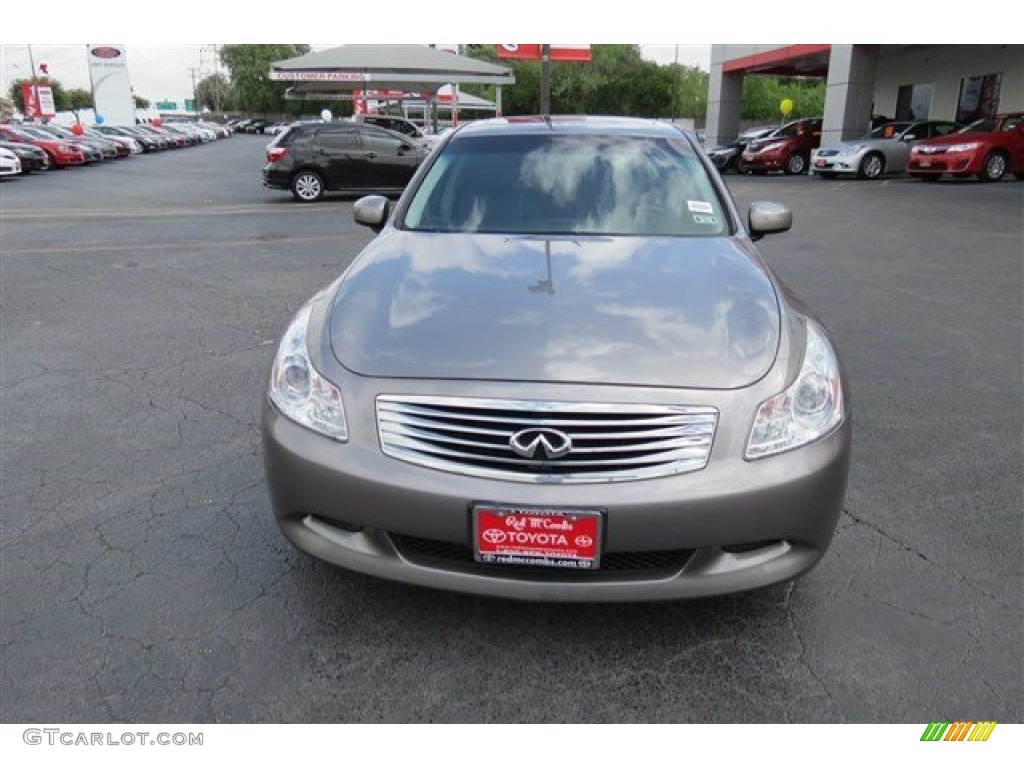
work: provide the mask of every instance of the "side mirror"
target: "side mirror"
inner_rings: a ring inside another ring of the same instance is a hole
[[[353,216],[356,223],[366,226],[375,232],[380,232],[387,220],[389,212],[389,201],[386,197],[378,195],[372,195],[358,199],[355,203],[353,209]]]
[[[787,205],[763,201],[756,201],[751,203],[748,213],[748,230],[752,240],[759,240],[767,234],[777,233],[787,231],[792,227],[792,211]]]

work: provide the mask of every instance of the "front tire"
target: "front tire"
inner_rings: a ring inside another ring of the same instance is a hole
[[[984,182],[997,182],[1006,174],[1008,167],[1007,156],[1000,152],[991,152],[985,158],[982,165],[982,169],[979,175],[979,179]]]
[[[789,156],[785,164],[785,173],[789,175],[799,175],[806,172],[808,160],[806,156],[800,152],[796,152]]]
[[[323,181],[317,173],[310,171],[301,171],[293,177],[290,187],[294,198],[299,202],[308,203],[316,202],[323,198],[324,190]]]
[[[858,170],[858,174],[862,179],[873,180],[877,179],[883,175],[885,171],[885,160],[883,156],[876,152],[871,152],[864,157]]]

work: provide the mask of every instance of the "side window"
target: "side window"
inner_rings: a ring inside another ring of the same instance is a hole
[[[394,121],[394,124],[387,126],[390,129],[408,136],[415,136],[416,129],[410,124],[403,121]]]
[[[362,131],[362,135],[363,147],[365,151],[380,154],[394,155],[397,154],[403,142],[396,136],[378,128],[363,126]]]
[[[358,143],[356,133],[354,128],[332,128],[332,129],[319,131],[317,135],[317,143],[322,149],[343,150],[353,150],[358,149]]]
[[[1020,126],[1024,122],[1024,118],[1016,117],[1010,117],[1005,120],[1002,129],[1005,132],[1012,131]]]

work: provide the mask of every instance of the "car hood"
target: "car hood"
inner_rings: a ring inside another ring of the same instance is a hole
[[[833,144],[826,147],[822,147],[819,149],[825,149],[841,151],[851,149],[855,147],[870,148],[883,148],[893,145],[894,139],[870,139],[865,139],[849,140]]]
[[[976,132],[964,133],[954,132],[938,137],[919,142],[916,146],[942,146],[966,143],[984,140],[992,137],[992,132]]]
[[[753,140],[746,144],[746,149],[749,151],[757,151],[770,144],[791,142],[795,140],[795,137],[787,136],[782,136],[778,137],[767,137]]]
[[[775,286],[747,241],[734,238],[541,237],[419,233],[388,230],[369,246],[341,280],[329,313],[330,344],[338,361],[349,370],[367,376],[611,384],[726,389],[747,386],[765,375],[774,361],[779,343],[780,309]]]

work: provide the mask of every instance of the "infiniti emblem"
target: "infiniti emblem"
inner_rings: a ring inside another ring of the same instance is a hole
[[[516,433],[510,438],[509,445],[516,454],[526,458],[535,458],[539,448],[547,459],[556,459],[564,456],[569,453],[572,447],[571,438],[565,433],[558,430],[546,428],[527,428]]]

